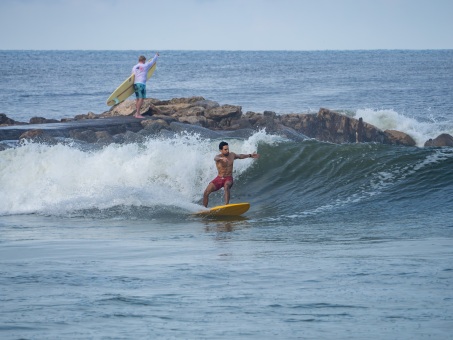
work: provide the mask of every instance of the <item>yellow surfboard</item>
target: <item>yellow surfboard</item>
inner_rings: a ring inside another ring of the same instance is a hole
[[[243,214],[248,211],[250,207],[250,203],[239,203],[235,204],[230,204],[226,205],[216,206],[208,210],[199,212],[194,215],[200,216],[204,216],[208,217],[215,216],[239,216]]]
[[[134,89],[134,83],[135,75],[133,74],[127,78],[110,96],[107,100],[107,105],[110,106],[120,103],[126,99],[135,92]],[[147,80],[150,79],[156,69],[157,63],[155,63],[148,71],[147,76]]]

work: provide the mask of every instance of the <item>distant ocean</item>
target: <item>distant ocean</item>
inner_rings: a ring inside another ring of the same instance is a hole
[[[330,144],[314,140],[292,141],[260,130],[247,139],[226,138],[235,153],[259,152],[259,160],[236,160],[231,202],[251,202],[251,208],[242,218],[207,220],[190,215],[200,209],[203,190],[216,174],[213,158],[220,140],[205,139],[194,133],[180,133],[171,138],[153,138],[138,144],[114,144],[98,148],[67,140],[54,146],[3,141],[10,147],[0,153],[0,337],[6,339],[96,339],[100,338],[219,339],[449,339],[453,331],[453,148],[423,148],[424,141],[444,133],[453,134],[453,50],[419,51],[161,51],[157,69],[147,88],[148,97],[163,99],[198,96],[224,104],[241,105],[244,112],[315,113],[322,106],[363,120],[383,129],[396,129],[412,135],[418,147],[403,147],[374,144]],[[104,102],[112,91],[127,77],[142,51],[0,51],[0,112],[15,120],[26,121],[35,116],[59,119],[89,112],[101,113],[109,109]],[[223,204],[223,192],[212,193],[209,206]]]

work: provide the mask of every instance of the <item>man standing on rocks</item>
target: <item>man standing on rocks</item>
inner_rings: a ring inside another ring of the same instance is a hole
[[[146,118],[140,114],[141,107],[146,96],[146,88],[147,74],[149,69],[156,63],[159,56],[158,51],[150,62],[146,63],[146,57],[142,55],[139,58],[139,63],[135,65],[132,69],[132,73],[135,74],[134,87],[136,98],[136,111],[134,117],[137,118]]]
[[[233,171],[233,164],[235,159],[255,158],[259,158],[259,154],[255,152],[252,154],[236,154],[232,152],[229,152],[229,148],[228,143],[222,141],[219,145],[219,149],[221,153],[215,156],[214,160],[218,171],[218,175],[215,179],[210,182],[204,192],[203,200],[203,204],[206,208],[208,205],[208,201],[209,195],[213,192],[218,190],[223,187],[224,189],[224,197],[225,205],[229,204],[230,194],[230,190],[233,185],[233,179],[232,175]]]

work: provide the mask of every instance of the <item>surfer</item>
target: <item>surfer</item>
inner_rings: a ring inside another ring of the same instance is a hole
[[[224,189],[224,197],[225,205],[229,205],[230,194],[230,190],[233,185],[233,179],[232,175],[233,171],[233,164],[235,159],[259,158],[259,154],[255,152],[251,154],[236,154],[229,151],[229,147],[227,142],[222,141],[219,145],[220,154],[216,155],[214,159],[218,171],[218,175],[215,179],[210,182],[204,192],[203,199],[203,204],[206,208],[208,205],[208,201],[209,195],[213,192],[218,190],[223,187]]]
[[[158,51],[150,62],[146,63],[146,57],[142,55],[139,58],[139,63],[132,68],[132,72],[135,76],[134,85],[134,89],[136,97],[136,111],[134,117],[137,118],[146,118],[140,114],[141,107],[146,96],[146,89],[147,73],[150,68],[156,63],[159,56]]]

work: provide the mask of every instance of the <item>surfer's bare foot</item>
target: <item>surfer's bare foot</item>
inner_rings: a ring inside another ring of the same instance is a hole
[[[135,118],[146,118],[144,116],[140,115],[134,115]]]

